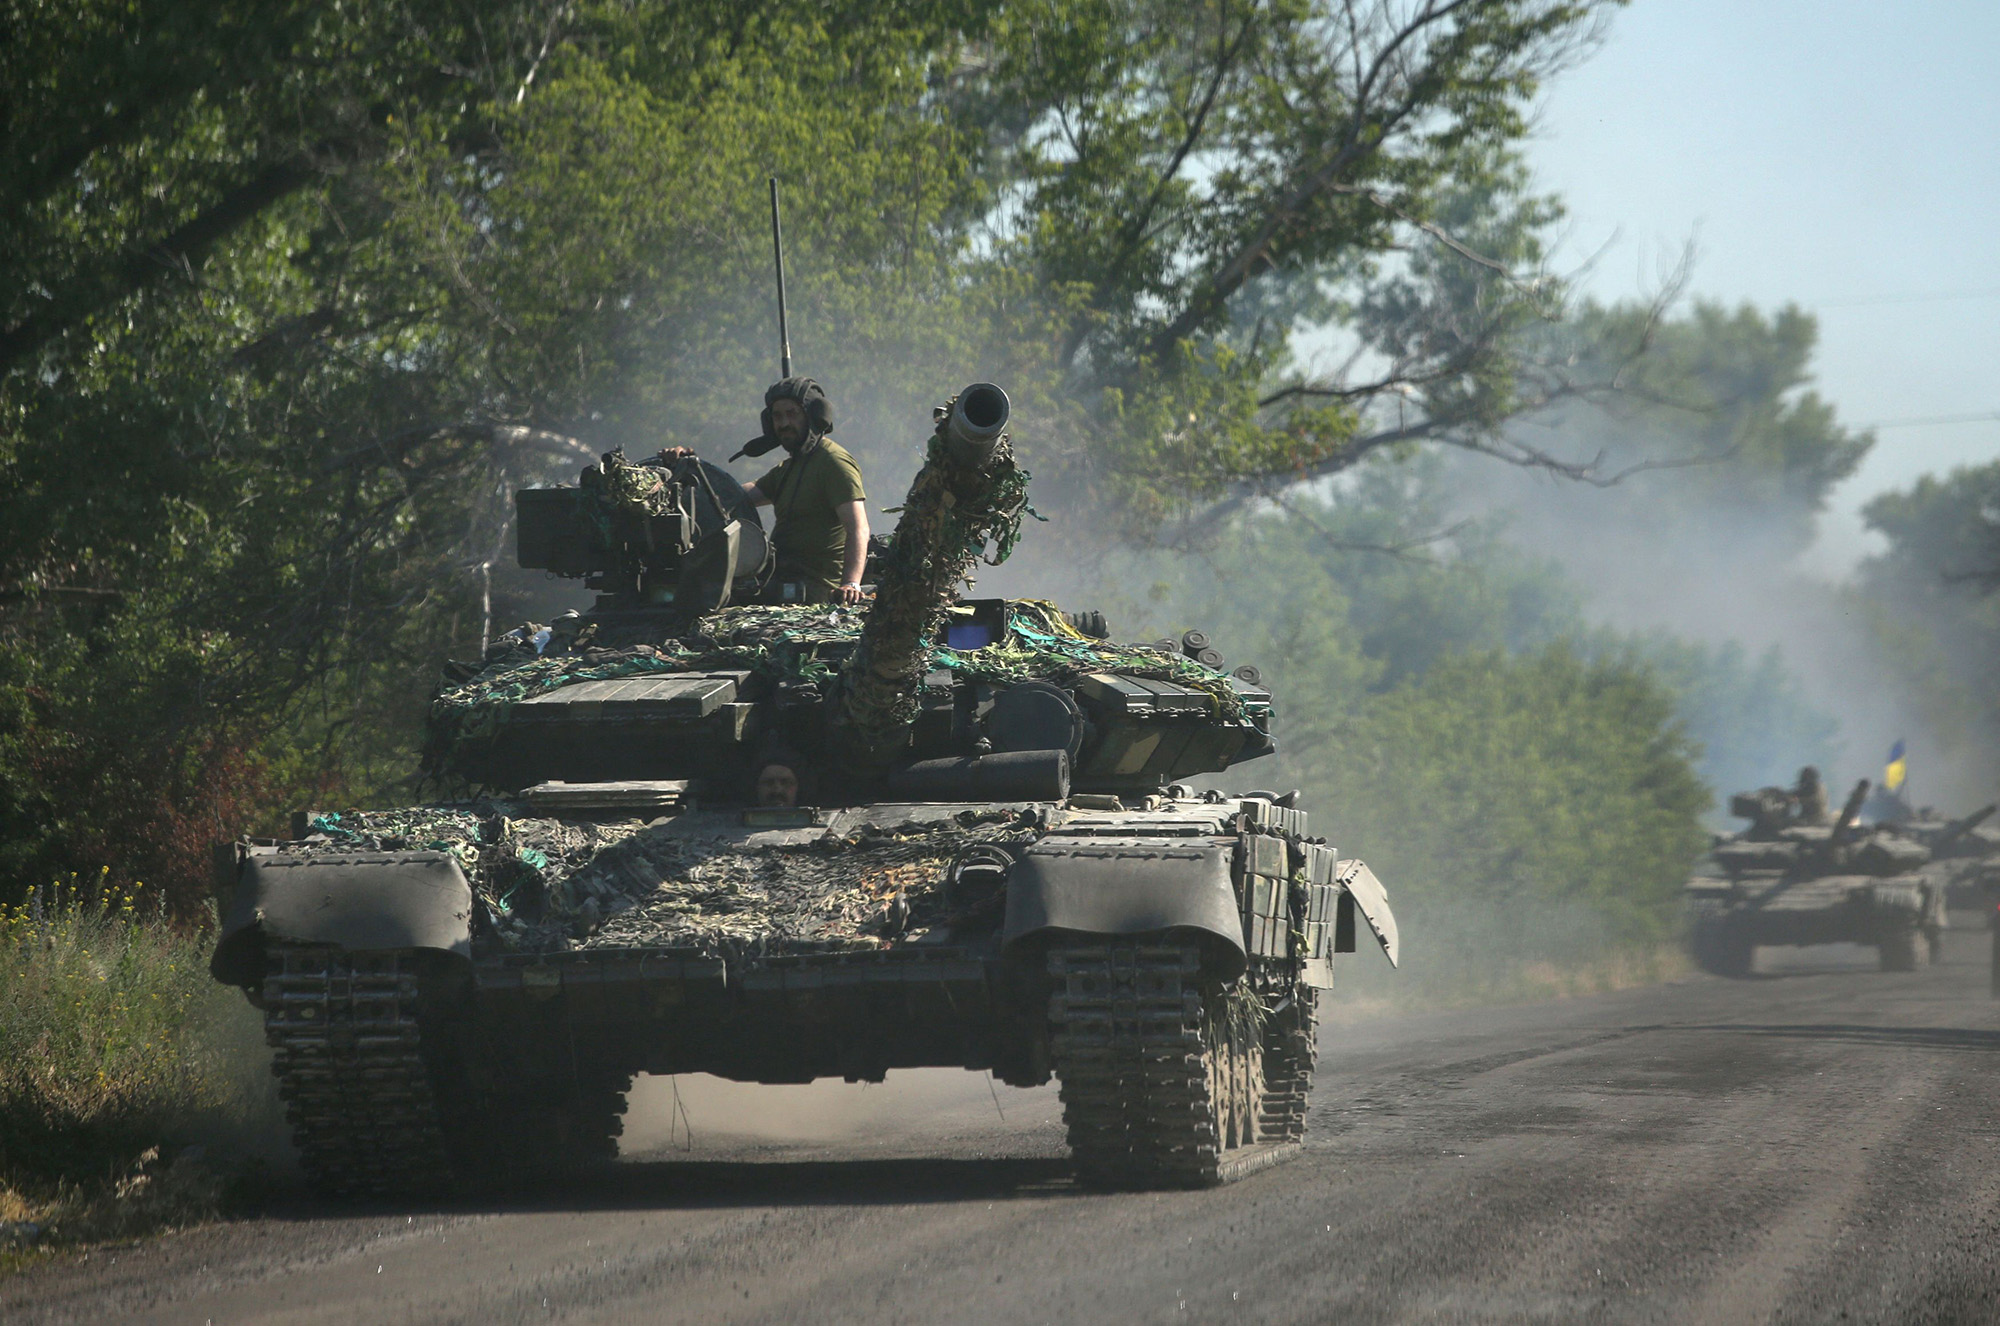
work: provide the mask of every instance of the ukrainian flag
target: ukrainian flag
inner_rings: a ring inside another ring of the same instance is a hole
[[[1884,772],[1883,785],[1891,793],[1900,792],[1907,775],[1905,752],[1905,742],[1900,739],[1892,746]]]

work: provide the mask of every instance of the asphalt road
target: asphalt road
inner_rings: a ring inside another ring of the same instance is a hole
[[[1541,1005],[1385,1018],[1326,1030],[1308,1144],[1300,1158],[1217,1191],[1105,1196],[1073,1192],[1065,1179],[1052,1092],[989,1092],[984,1077],[928,1074],[876,1088],[722,1088],[648,1081],[634,1111],[630,1158],[586,1192],[496,1207],[360,1211],[300,1204],[251,1220],[92,1255],[0,1282],[0,1320],[213,1322],[1132,1321],[2000,1321],[2000,1007],[1987,994],[1986,935],[1955,932],[1940,966],[1898,976],[1809,954],[1778,973],[1736,983],[1709,978]]]

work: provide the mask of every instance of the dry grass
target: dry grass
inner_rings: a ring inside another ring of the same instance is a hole
[[[105,891],[71,881],[34,892],[24,904],[0,910],[0,1253],[122,1238],[210,1218],[219,1210],[227,1188],[247,1175],[240,1161],[227,1168],[208,1161],[209,1151],[256,1155],[237,1141],[267,1126],[272,1106],[245,1045],[246,1013],[240,996],[213,983],[205,970],[206,935],[174,928],[134,892]]]

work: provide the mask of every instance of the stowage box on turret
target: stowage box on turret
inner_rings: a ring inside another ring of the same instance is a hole
[[[1862,826],[1857,819],[1870,784],[1862,779],[1831,825],[1821,816],[1799,815],[1795,796],[1776,786],[1731,797],[1731,813],[1752,821],[1750,829],[1718,839],[1687,891],[1692,905],[1692,954],[1702,968],[1721,975],[1748,975],[1757,946],[1801,946],[1843,942],[1874,946],[1883,970],[1908,971],[1937,955],[1946,921],[1944,877],[1931,865],[1932,849],[1917,836],[1890,825]]]
[[[558,1170],[615,1154],[624,1094],[634,1074],[708,1072],[743,1081],[880,1080],[889,1068],[961,1065],[1024,1087],[1058,1078],[1078,1176],[1097,1185],[1213,1184],[1288,1153],[1301,1139],[1315,1054],[1315,1000],[1362,935],[1396,961],[1397,930],[1381,883],[1310,830],[1295,794],[1191,792],[1182,781],[1271,753],[1271,698],[1252,667],[1230,673],[1196,632],[1177,649],[1110,643],[1096,614],[1072,616],[1043,601],[958,598],[980,556],[1005,557],[1026,507],[1026,475],[1013,464],[1003,392],[977,383],[943,408],[865,610],[757,603],[771,560],[755,513],[728,472],[692,459],[639,466],[612,452],[576,486],[523,491],[517,504],[522,565],[584,579],[599,595],[590,613],[516,631],[449,678],[431,707],[425,772],[449,799],[400,809],[301,813],[291,841],[236,844],[226,862],[233,895],[211,969],[261,1006],[299,1152],[315,1183],[334,1194],[412,1194],[490,1179],[494,1161]]]

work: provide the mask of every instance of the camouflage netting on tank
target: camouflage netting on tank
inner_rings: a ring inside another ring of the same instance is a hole
[[[909,932],[971,916],[949,916],[940,886],[949,860],[973,843],[1022,844],[1035,835],[1009,811],[967,812],[948,823],[866,825],[843,837],[830,831],[799,845],[745,847],[739,839],[689,836],[635,820],[609,823],[534,817],[519,802],[484,800],[469,804],[321,815],[312,826],[317,840],[284,849],[318,854],[391,850],[444,850],[457,857],[485,908],[500,948],[518,953],[641,946],[692,949],[727,958],[746,954],[875,949]]]
[[[726,608],[700,618],[687,633],[677,638],[623,639],[602,648],[588,628],[573,652],[504,660],[439,693],[430,706],[424,768],[432,774],[454,772],[462,756],[480,750],[494,737],[515,703],[582,681],[694,670],[748,670],[770,677],[831,681],[860,638],[863,612],[838,607],[754,605]],[[948,670],[974,680],[1003,686],[1033,679],[1067,684],[1088,673],[1107,672],[1176,683],[1209,693],[1223,719],[1240,720],[1243,706],[1225,675],[1177,652],[1095,639],[1075,631],[1053,604],[1035,599],[1010,602],[1005,638],[982,650],[956,650],[934,644],[927,647],[925,672]]]
[[[1055,605],[1044,600],[1020,600],[1009,603],[1006,638],[984,649],[963,652],[935,646],[928,652],[931,668],[946,668],[979,681],[1003,686],[1033,679],[1068,684],[1089,673],[1111,673],[1174,683],[1207,693],[1215,700],[1218,716],[1234,721],[1243,718],[1242,702],[1225,674],[1181,653],[1142,645],[1116,643],[1087,636],[1075,630]]]
[[[859,636],[860,613],[827,606],[747,606],[722,609],[703,617],[683,636],[622,637],[601,643],[595,625],[587,628],[570,651],[539,656],[523,654],[491,664],[468,680],[440,691],[429,707],[424,765],[427,774],[454,773],[465,755],[478,753],[496,735],[514,705],[575,682],[697,670],[750,670],[775,678],[794,677],[815,680],[829,679]]]
[[[929,442],[926,461],[909,488],[860,642],[843,669],[843,715],[860,752],[873,760],[894,751],[917,711],[919,686],[929,667],[924,642],[933,638],[959,583],[970,584],[971,571],[983,558],[998,566],[1012,553],[1027,506],[1028,473],[1017,466],[1007,436],[999,435],[983,465],[957,463],[947,432],[956,397],[940,415],[936,433]]]

